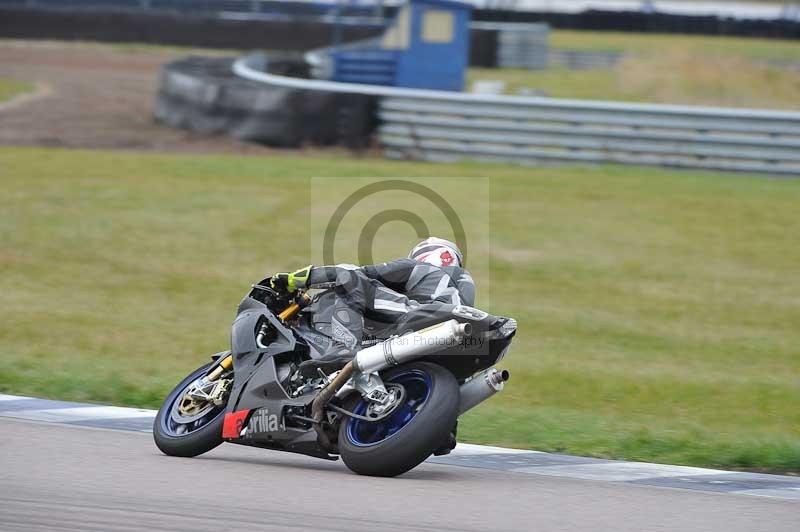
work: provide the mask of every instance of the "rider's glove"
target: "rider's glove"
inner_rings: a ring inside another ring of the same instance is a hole
[[[299,288],[303,288],[306,286],[312,265],[309,265],[292,273],[277,273],[273,275],[270,281],[270,284],[273,289],[280,290],[284,290],[291,293],[295,291]]]

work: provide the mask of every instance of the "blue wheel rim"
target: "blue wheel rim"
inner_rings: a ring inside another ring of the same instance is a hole
[[[390,379],[385,379],[384,382],[399,384],[405,388],[406,396],[403,404],[398,406],[388,417],[376,422],[370,422],[348,417],[346,434],[350,443],[360,447],[366,447],[379,444],[396,435],[414,419],[422,409],[429,398],[432,387],[432,381],[429,374],[419,369],[414,369],[393,375]],[[367,408],[367,402],[362,398],[353,410],[355,414],[364,415]]]
[[[196,372],[192,376],[192,380],[170,399],[169,406],[165,413],[161,418],[161,429],[168,435],[172,437],[182,437],[193,433],[207,425],[224,413],[225,406],[221,405],[212,409],[205,415],[191,423],[185,424],[178,423],[172,418],[171,414],[176,402],[180,400],[183,395],[190,384],[205,373],[205,369]],[[181,432],[181,427],[185,428]]]
[[[212,410],[207,414],[201,418],[189,424],[181,424],[176,422],[169,414],[162,417],[162,428],[167,435],[174,437],[180,437],[189,435],[206,426],[219,416],[224,413],[224,407],[219,407]],[[187,426],[184,432],[179,431],[181,426]]]

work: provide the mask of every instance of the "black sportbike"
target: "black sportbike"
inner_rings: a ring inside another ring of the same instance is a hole
[[[191,373],[171,391],[160,409],[154,423],[154,442],[167,455],[190,457],[205,453],[225,441],[335,460],[338,454],[352,471],[363,475],[396,476],[414,468],[432,454],[445,454],[455,446],[455,432],[458,416],[503,389],[509,372],[492,367],[505,356],[516,330],[516,321],[462,305],[422,304],[407,314],[399,331],[397,325],[365,318],[365,343],[354,359],[335,373],[310,375],[298,368],[303,361],[320,357],[331,342],[331,319],[334,307],[334,290],[290,294],[272,290],[267,279],[256,285],[241,302],[232,329],[230,350],[213,355],[211,362]]]

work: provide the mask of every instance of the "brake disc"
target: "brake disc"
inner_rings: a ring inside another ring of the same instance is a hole
[[[170,416],[174,421],[180,424],[188,424],[202,418],[217,406],[211,399],[211,396],[203,390],[202,379],[198,379],[190,384],[184,391],[180,399],[174,403]]]

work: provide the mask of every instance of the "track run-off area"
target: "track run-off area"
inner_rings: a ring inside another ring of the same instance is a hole
[[[155,411],[0,395],[0,429],[3,433],[0,469],[0,530],[216,530],[235,527],[264,530],[521,530],[713,530],[740,531],[796,530],[800,524],[800,477],[745,473],[645,463],[604,460],[513,449],[460,444],[451,455],[433,459],[395,480],[352,475],[343,464],[291,454],[225,444],[200,458],[184,459],[165,457],[155,447],[149,433]]]

